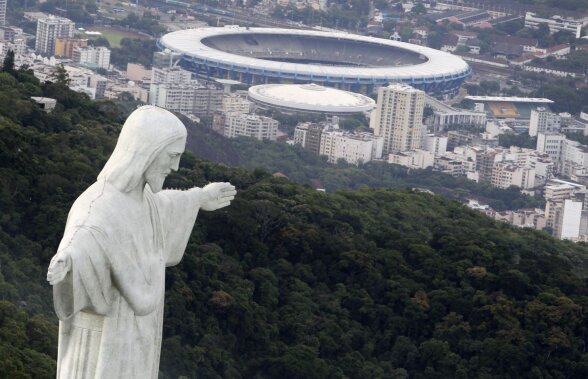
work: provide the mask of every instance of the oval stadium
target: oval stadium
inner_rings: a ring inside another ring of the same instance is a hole
[[[471,69],[467,63],[457,56],[430,48],[396,41],[339,32],[268,28],[248,28],[231,26],[222,28],[211,27],[178,31],[167,34],[159,39],[158,44],[161,49],[168,49],[182,55],[182,66],[194,72],[201,78],[229,78],[249,84],[284,83],[313,83],[345,89],[356,92],[371,93],[377,87],[394,82],[401,82],[435,95],[454,94],[466,78],[471,75]]]

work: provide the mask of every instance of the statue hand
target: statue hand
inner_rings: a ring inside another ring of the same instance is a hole
[[[67,254],[61,254],[57,253],[52,259],[48,269],[47,275],[47,279],[51,285],[57,284],[63,280],[67,274],[71,269],[71,257]]]
[[[203,202],[201,206],[202,210],[211,211],[222,208],[229,205],[236,195],[236,191],[234,186],[227,182],[220,182],[216,183],[211,183],[207,185],[203,188],[205,200]]]

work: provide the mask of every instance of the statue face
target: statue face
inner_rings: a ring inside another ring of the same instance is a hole
[[[179,167],[179,163],[181,155],[184,151],[185,145],[185,139],[181,139],[176,141],[165,147],[157,156],[147,169],[144,175],[145,180],[149,185],[153,193],[156,193],[162,190],[165,179],[171,171],[177,171]]]

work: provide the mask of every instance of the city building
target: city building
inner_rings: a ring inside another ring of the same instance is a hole
[[[331,127],[328,123],[311,123],[300,123],[296,126],[294,134],[294,143],[299,144],[304,148],[309,151],[319,156],[320,151],[320,147],[322,132],[325,128]]]
[[[462,157],[452,154],[448,154],[435,158],[434,163],[434,170],[440,172],[453,176],[453,177],[464,176],[468,170],[468,162]]]
[[[436,155],[442,155],[447,152],[448,138],[447,136],[441,136],[433,134],[427,134],[424,140],[424,149]]]
[[[55,45],[56,39],[60,37],[67,38],[71,38],[74,36],[75,26],[74,22],[66,18],[57,16],[49,15],[50,16],[39,18],[37,21],[37,26],[35,48],[36,51],[42,54],[51,55],[55,55]]]
[[[166,49],[166,50],[153,53],[152,68],[168,68],[173,67],[179,62],[181,58],[181,54],[172,52]]]
[[[425,128],[422,121],[423,115],[425,96],[425,92],[403,84],[392,84],[386,87],[382,87],[378,88],[378,97],[376,109],[372,114],[370,122],[370,128],[374,130],[374,134],[384,138],[383,156],[386,156],[391,153],[420,149],[422,145]]]
[[[20,28],[13,26],[0,26],[0,40],[10,41],[14,41],[15,38],[19,37],[23,37],[24,32],[22,28]],[[2,1],[3,0],[0,0],[0,5]]]
[[[73,61],[78,63],[82,65],[94,68],[99,68],[108,69],[110,66],[110,58],[111,52],[108,48],[104,47],[74,47],[72,53],[72,57]]]
[[[136,82],[142,82],[149,81],[152,76],[152,71],[147,69],[143,65],[136,63],[132,63],[128,62],[127,65],[126,76],[128,80]]]
[[[54,55],[58,57],[73,58],[73,50],[78,47],[82,48],[88,46],[88,39],[64,38],[58,37],[55,41],[55,48]]]
[[[188,71],[176,66],[177,67],[166,67],[162,68],[154,67],[151,72],[151,84],[184,84],[192,80],[192,73]]]
[[[11,41],[5,40],[0,40],[0,57],[5,57],[9,50],[14,52],[15,56],[20,55],[25,55],[27,51],[26,39],[23,37],[19,38],[15,38]]]
[[[373,159],[380,159],[382,155],[383,138],[377,137],[370,133],[353,133],[340,130],[336,128],[328,128],[322,131],[319,154],[327,156],[330,163],[336,163],[340,158],[351,164],[357,165],[369,162]]]
[[[316,154],[327,156],[330,163],[336,163],[340,158],[349,163],[357,165],[368,162],[372,160],[382,158],[383,138],[374,136],[372,133],[360,132],[352,132],[344,131],[338,128],[338,120],[335,116],[332,122],[310,123],[300,123],[295,127],[293,143],[301,145],[304,148]]]
[[[563,151],[564,143],[566,140],[566,136],[560,133],[548,132],[543,133],[539,132],[537,134],[537,141],[536,150],[541,153],[545,153],[549,155],[553,162],[557,164],[561,161],[563,155]]]
[[[524,189],[534,188],[535,184],[535,169],[529,166],[523,166],[510,161],[502,161],[498,162],[495,162],[493,166],[491,181],[492,186],[505,189],[514,186]]]
[[[42,109],[47,112],[51,112],[55,107],[57,103],[57,100],[52,98],[42,97],[31,97],[31,99],[37,103],[41,109]]]
[[[180,85],[184,86],[192,84],[192,73],[179,67],[172,67],[160,68],[154,67],[151,71],[151,84],[149,88],[149,102],[152,104],[164,104],[168,99],[159,99],[160,91],[163,96],[163,93],[160,87],[164,87],[171,88],[175,85]]]
[[[557,114],[551,112],[544,107],[538,107],[538,108],[531,110],[531,115],[529,125],[529,135],[534,138],[538,133],[553,132],[559,132],[561,128],[561,117]]]
[[[261,116],[253,114],[227,114],[224,132],[224,135],[229,138],[233,138],[239,136],[245,136],[255,138],[259,140],[275,140],[277,136],[278,125],[278,121],[269,117]]]
[[[582,30],[583,25],[582,21],[566,18],[556,15],[549,18],[541,17],[534,13],[530,12],[526,12],[525,17],[525,21],[524,26],[527,28],[538,28],[542,24],[547,24],[549,28],[551,34],[555,33],[559,31],[567,31],[572,33],[576,38],[580,38]]]
[[[221,110],[226,113],[249,113],[252,109],[252,102],[248,100],[246,95],[235,93],[224,93],[222,97],[222,105]]]
[[[201,117],[206,117],[211,116],[222,107],[222,90],[217,88],[201,84],[196,81],[191,81],[181,84],[151,84],[150,89],[149,102],[154,105],[170,110],[186,114],[192,114]]]
[[[388,154],[388,163],[401,165],[407,167],[417,169],[423,169],[434,166],[435,158],[435,154],[427,150],[415,149],[415,150],[393,153]]]
[[[532,228],[538,230],[542,230],[547,226],[547,222],[544,210],[535,208],[536,209],[523,209],[503,211],[494,213],[493,218],[499,221],[503,221],[515,226]]]
[[[0,25],[6,25],[6,18],[7,4],[7,0],[0,0]]]
[[[433,115],[426,118],[426,125],[433,131],[437,132],[445,130],[449,126],[471,127],[473,129],[480,129],[485,127],[487,121],[487,117],[485,111],[472,111],[465,109],[454,108],[428,95],[425,98],[425,104],[433,109]]]
[[[582,217],[583,202],[572,199],[564,199],[566,200],[554,201],[547,201],[545,211],[547,222],[546,221],[547,227],[551,228],[553,237],[563,239],[570,239],[575,240],[579,238],[580,234],[580,228]]]

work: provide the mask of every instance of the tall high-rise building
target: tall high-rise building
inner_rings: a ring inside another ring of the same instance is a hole
[[[36,41],[35,48],[39,53],[51,55],[55,54],[55,42],[58,37],[71,38],[74,36],[75,24],[74,22],[66,18],[50,15],[50,16],[38,19],[37,24]]]
[[[7,4],[7,0],[0,0],[0,26],[2,26],[6,25],[6,16]]]
[[[378,94],[377,106],[373,114],[370,126],[374,131],[375,135],[383,137],[384,140],[383,151],[384,158],[390,153],[406,151],[421,148],[425,128],[422,121],[425,99],[425,93],[422,91],[404,84],[392,84],[386,87],[379,87]]]
[[[538,107],[537,109],[533,109],[531,112],[529,128],[529,135],[533,137],[537,136],[538,133],[553,132],[559,132],[561,127],[561,117],[557,114],[550,112],[546,108],[542,107]]]

